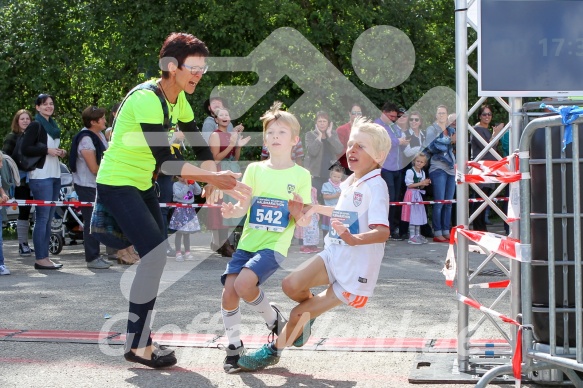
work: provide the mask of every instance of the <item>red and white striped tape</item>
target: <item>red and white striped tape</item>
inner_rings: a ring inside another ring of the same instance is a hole
[[[457,180],[459,184],[461,182],[470,183],[510,183],[518,181],[522,179],[530,179],[530,173],[525,173],[521,174],[519,171],[519,161],[518,154],[514,153],[498,161],[468,161],[466,166],[470,167],[470,171],[466,174],[458,174]],[[515,160],[515,167],[514,171],[509,171],[507,167],[511,160]]]
[[[474,300],[457,293],[456,294],[457,300],[465,304],[492,316],[499,318],[502,321],[516,326],[519,328],[517,334],[514,353],[512,358],[513,374],[516,380],[521,380],[522,360],[522,330],[525,328],[519,322],[505,315],[484,306]]]
[[[94,202],[76,201],[54,201],[32,200],[8,200],[10,201],[0,205],[1,206],[12,206],[12,207],[33,205],[31,206],[59,206],[80,207],[93,206]],[[457,200],[431,200],[433,201],[410,202],[390,202],[389,204],[393,206],[413,205],[417,205],[421,204],[425,205],[440,204],[457,203]],[[160,203],[160,207],[186,207],[199,208],[206,207],[204,208],[220,207],[220,205],[198,204],[168,203]],[[495,202],[509,201],[509,197],[498,197],[491,200]],[[486,200],[479,198],[472,198],[467,201],[471,203],[479,202],[483,202]]]
[[[18,206],[57,206],[80,207],[92,207],[94,204],[94,202],[79,201],[56,201],[34,200],[11,200],[8,202],[0,204],[0,206],[11,206],[15,208]],[[220,208],[222,205],[198,204],[168,203],[160,203],[160,207],[177,207],[206,208]]]
[[[490,282],[484,283],[472,284],[468,287],[471,288],[479,288],[486,289],[501,288],[505,288],[510,284],[510,280],[504,280],[502,281]]]
[[[455,227],[456,231],[462,234],[470,240],[487,249],[488,251],[493,252],[514,260],[523,261],[520,252],[520,240],[509,237],[489,232],[487,232],[468,230],[461,227]]]
[[[450,240],[445,262],[444,267],[441,272],[444,273],[446,285],[452,288],[456,273],[456,261],[454,247],[457,241],[457,233],[460,233],[469,239],[490,252],[494,252],[510,259],[526,262],[529,258],[522,258],[520,247],[520,240],[501,235],[495,233],[467,230],[462,225],[452,228],[450,235]]]

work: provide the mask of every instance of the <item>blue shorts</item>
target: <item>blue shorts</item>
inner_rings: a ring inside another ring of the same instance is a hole
[[[269,249],[265,249],[253,252],[237,249],[233,255],[231,261],[228,263],[225,271],[221,277],[221,281],[223,285],[225,284],[226,276],[232,274],[239,274],[243,268],[247,268],[253,271],[259,279],[258,284],[263,284],[276,270],[280,268],[280,264],[285,258],[283,255],[276,251]]]

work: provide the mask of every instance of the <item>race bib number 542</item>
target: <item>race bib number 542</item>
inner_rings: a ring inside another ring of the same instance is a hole
[[[249,227],[256,229],[277,232],[283,232],[289,224],[289,218],[288,201],[286,200],[262,197],[255,197],[250,208]]]

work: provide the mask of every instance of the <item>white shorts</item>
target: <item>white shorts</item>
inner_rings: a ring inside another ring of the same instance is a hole
[[[331,253],[329,249],[325,249],[318,254],[322,259],[324,263],[327,273],[330,284],[337,298],[343,302],[347,305],[359,309],[363,309],[368,301],[368,296],[364,296],[352,294],[346,290],[337,280],[333,274],[331,270],[330,266]]]

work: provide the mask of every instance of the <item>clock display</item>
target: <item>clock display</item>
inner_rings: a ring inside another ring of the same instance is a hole
[[[479,94],[491,96],[531,96],[535,97],[583,95],[583,80],[580,76],[583,65],[583,24],[581,20],[583,13],[583,0],[480,0],[479,9]]]

